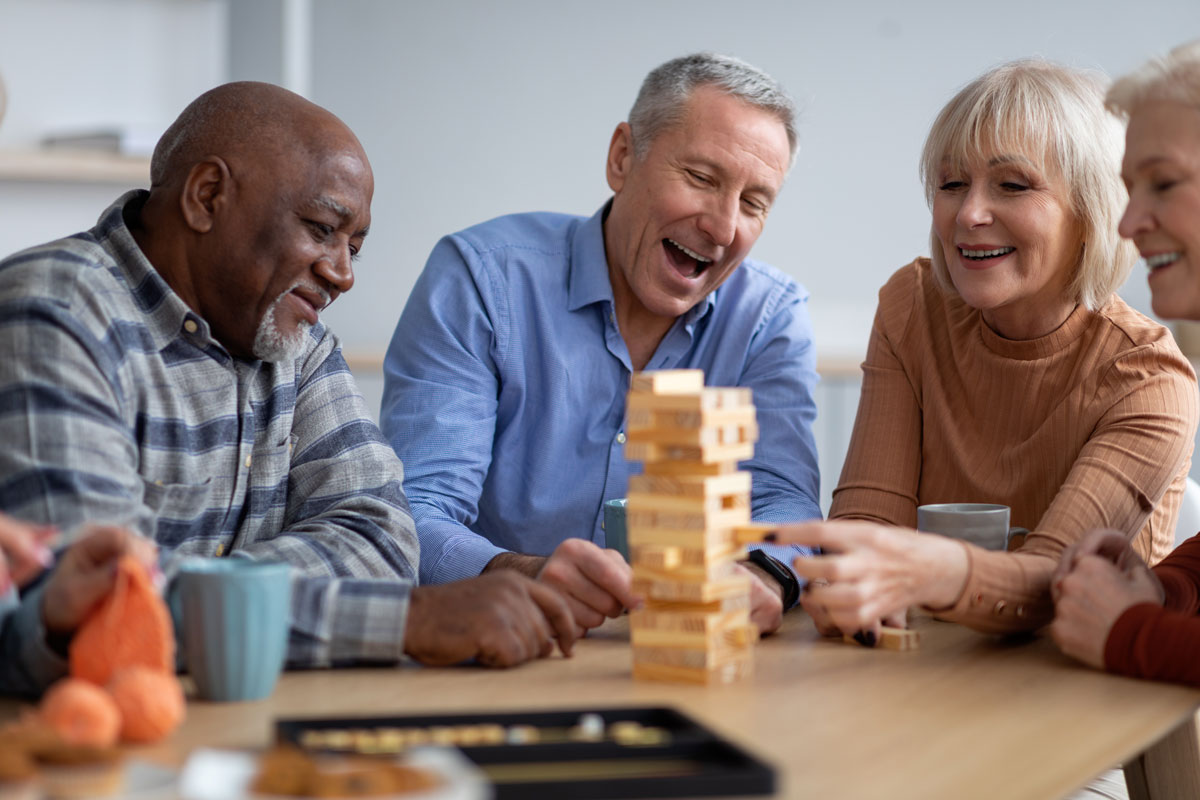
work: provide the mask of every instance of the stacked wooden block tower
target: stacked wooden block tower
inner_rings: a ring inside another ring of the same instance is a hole
[[[703,683],[728,682],[751,673],[757,630],[749,619],[749,578],[736,570],[735,563],[746,556],[739,530],[750,523],[750,473],[737,471],[737,462],[751,457],[758,432],[750,389],[704,388],[701,369],[635,373],[627,403],[625,458],[644,462],[644,475],[631,477],[625,516],[635,592],[647,599],[644,607],[630,615],[634,678]]]

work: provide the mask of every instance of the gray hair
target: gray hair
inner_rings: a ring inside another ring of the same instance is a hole
[[[1136,106],[1146,101],[1155,100],[1169,101],[1200,108],[1200,39],[1175,47],[1164,57],[1152,59],[1128,75],[1117,80],[1110,89],[1106,98],[1107,107],[1120,117],[1127,118],[1132,114]]]
[[[796,110],[793,101],[779,84],[763,71],[737,58],[708,52],[702,52],[673,59],[652,70],[643,82],[628,119],[632,134],[635,157],[644,158],[652,142],[660,132],[678,123],[683,117],[686,103],[696,88],[707,85],[716,86],[729,94],[775,115],[785,127],[790,153],[789,166],[794,160],[797,149]]]
[[[1023,59],[996,66],[961,89],[938,114],[926,141],[919,165],[928,204],[932,205],[945,164],[964,165],[990,148],[1024,155],[1044,171],[1060,176],[1067,185],[1071,210],[1081,226],[1084,248],[1070,286],[1076,301],[1096,311],[1124,281],[1137,257],[1134,250],[1116,231],[1127,196],[1119,176],[1123,145],[1122,126],[1104,110],[1103,99],[1107,80],[1101,75],[1036,59]],[[931,258],[935,280],[945,291],[955,292],[936,232],[931,232]]]

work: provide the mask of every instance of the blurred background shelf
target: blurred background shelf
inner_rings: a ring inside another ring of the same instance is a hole
[[[0,181],[30,181],[34,182],[115,184],[149,186],[149,159],[85,151],[22,149],[0,149]]]

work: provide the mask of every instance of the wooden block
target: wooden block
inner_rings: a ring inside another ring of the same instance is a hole
[[[664,608],[659,605],[645,606],[635,611],[629,613],[630,630],[649,630],[672,631],[695,634],[706,636],[713,632],[723,632],[742,626],[750,624],[749,607],[747,602],[740,607],[711,612],[694,610],[698,607],[685,604],[671,604],[672,608]]]
[[[714,494],[710,496],[662,495],[630,491],[627,496],[627,502],[633,502],[635,507],[648,508],[664,511],[676,511],[698,513],[700,514],[735,508],[749,508],[750,500],[748,491],[735,492],[724,495]]]
[[[733,445],[757,442],[759,435],[757,424],[751,421],[746,423],[694,428],[664,427],[660,426],[639,428],[626,425],[627,444],[645,444],[674,445],[684,447],[696,447]]]
[[[635,531],[647,528],[662,530],[689,531],[705,532],[710,530],[731,529],[749,522],[750,511],[746,508],[733,508],[699,512],[660,510],[636,497],[630,499],[626,505],[626,518],[627,534],[632,542]]]
[[[736,473],[738,469],[737,459],[733,460],[703,464],[694,462],[682,462],[664,461],[644,462],[643,469],[645,474],[655,476],[678,476],[687,477],[724,476]]]
[[[750,606],[750,597],[748,592],[731,594],[706,603],[695,603],[680,601],[661,600],[648,597],[641,609],[648,612],[680,616],[697,615],[703,617],[743,611],[749,612]]]
[[[634,663],[651,664],[698,669],[714,669],[731,662],[751,658],[753,654],[753,647],[729,648],[719,645],[711,648],[695,647],[659,647],[634,645],[632,649]]]
[[[699,412],[707,410],[753,407],[751,390],[746,388],[707,388],[698,393],[664,394],[654,394],[643,392],[630,392],[627,396],[627,413],[635,409],[645,409],[661,411]]]
[[[736,560],[743,557],[744,549],[728,543],[689,547],[678,544],[663,545],[638,543],[630,546],[629,564],[640,565],[654,569],[704,568],[717,564]],[[673,550],[678,555],[666,555],[665,550]]]
[[[626,433],[640,433],[646,430],[661,429],[684,430],[697,430],[718,429],[724,426],[754,425],[756,421],[756,413],[754,405],[749,405],[730,408],[717,408],[694,410],[651,408],[636,404],[627,410],[626,423]]]
[[[650,463],[667,461],[672,462],[689,462],[699,465],[734,462],[729,471],[735,471],[737,462],[749,460],[754,454],[754,442],[748,442],[725,444],[685,445],[667,444],[627,441],[625,445],[625,457],[629,460]],[[646,472],[652,472],[647,466]]]
[[[672,582],[684,584],[700,584],[723,580],[735,573],[736,558],[731,557],[724,560],[714,560],[708,563],[699,565],[676,565],[668,568],[658,567],[638,560],[632,563],[632,579],[635,583],[639,582],[655,584],[662,582]]]
[[[754,644],[758,637],[757,627],[750,622],[747,609],[725,614],[702,615],[690,614],[666,614],[640,610],[630,614],[631,643],[636,647],[654,647],[700,649],[721,652],[743,649]]]
[[[919,649],[920,636],[918,631],[910,629],[905,629],[883,626],[874,648],[887,650],[902,651]],[[851,634],[845,633],[842,640],[848,643],[859,644]]]
[[[753,522],[749,522],[751,523],[735,526],[733,533],[734,541],[741,545],[752,543],[758,543],[763,541],[766,534],[773,532],[778,529],[779,523]]]
[[[723,634],[726,646],[734,648],[742,648],[752,646],[757,640],[759,635],[757,626],[751,623],[747,623],[743,625],[736,626],[724,631]]]
[[[679,547],[686,550],[697,549],[714,555],[739,549],[732,535],[732,528],[712,528],[704,531],[694,530],[675,530],[646,526],[627,530],[627,541],[631,551],[631,564],[633,548],[645,546]]]
[[[654,394],[668,394],[703,391],[704,385],[704,375],[703,370],[697,369],[645,371],[634,373],[631,382],[631,392],[648,392]]]
[[[648,680],[677,683],[688,683],[702,685],[727,684],[749,677],[753,672],[753,661],[749,659],[731,662],[711,670],[634,662],[633,667],[633,678],[641,680]]]
[[[632,476],[629,480],[629,493],[652,494],[660,497],[669,496],[704,499],[739,493],[749,493],[751,486],[751,477],[749,472],[740,471],[728,474],[711,476],[699,475],[661,475],[647,474]]]
[[[673,570],[681,565],[683,558],[683,549],[677,546],[660,547],[656,546],[642,546],[631,550],[631,562],[656,570],[667,571]]]
[[[696,582],[686,582],[667,580],[639,579],[635,571],[631,589],[635,594],[658,601],[679,601],[693,603],[708,603],[733,595],[750,592],[749,578],[741,574],[734,574],[716,581]]]

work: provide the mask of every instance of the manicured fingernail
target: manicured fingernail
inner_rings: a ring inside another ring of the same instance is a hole
[[[55,559],[53,551],[48,548],[42,547],[38,547],[35,551],[35,556],[39,564],[45,568],[51,567],[54,563]]]
[[[876,643],[876,638],[873,631],[859,631],[854,633],[852,638],[860,644],[865,647],[873,648]]]
[[[766,542],[774,542],[778,540],[778,535],[776,531],[772,531],[763,535],[762,539]]]

